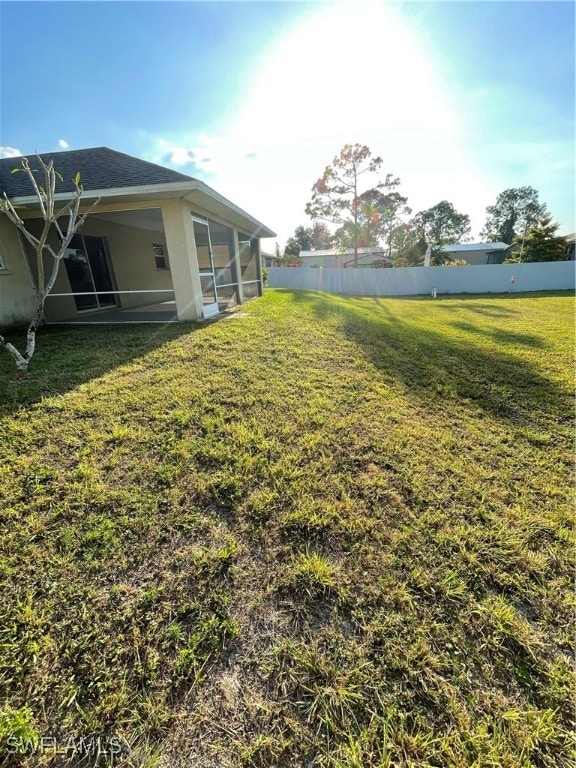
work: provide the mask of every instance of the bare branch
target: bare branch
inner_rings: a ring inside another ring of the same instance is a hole
[[[18,374],[25,374],[36,348],[36,331],[43,320],[45,300],[50,293],[57,279],[60,264],[72,239],[98,204],[99,198],[91,205],[83,215],[79,214],[80,206],[83,190],[78,173],[73,180],[75,190],[71,197],[59,211],[55,213],[56,178],[62,179],[61,175],[54,169],[52,161],[46,164],[38,154],[38,161],[44,173],[45,179],[45,188],[38,185],[27,159],[23,157],[21,170],[27,173],[36,195],[44,223],[40,237],[33,236],[27,229],[25,222],[19,215],[5,193],[0,202],[0,213],[4,213],[33,248],[36,256],[37,276],[37,283],[34,287],[37,299],[37,305],[28,327],[25,354],[21,353],[0,335],[0,346],[4,346],[14,359]],[[59,249],[54,249],[48,239],[53,225],[60,241]],[[48,280],[46,283],[44,257],[46,253],[53,259]],[[59,217],[68,214],[68,228],[65,234],[58,221]]]
[[[42,193],[37,184],[32,170],[28,162],[27,158],[23,158],[22,162],[22,166],[24,170],[27,174],[33,186],[37,198],[39,203],[43,218],[46,219],[47,213],[44,202],[45,194]],[[37,156],[41,164],[44,165],[39,155]]]

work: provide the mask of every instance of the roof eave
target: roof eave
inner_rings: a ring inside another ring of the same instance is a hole
[[[201,181],[196,181],[193,189],[184,197],[191,203],[198,202],[199,195],[203,196],[214,202],[218,206],[232,213],[235,220],[240,222],[240,226],[246,227],[246,223],[251,230],[251,235],[264,238],[277,236],[275,232],[259,221],[242,209]]]
[[[216,203],[219,210],[214,211],[238,224],[243,228],[249,229],[251,235],[259,237],[275,237],[276,233],[199,180],[158,184],[90,190],[84,190],[82,197],[82,202],[89,203],[97,199],[110,203],[122,201],[143,201],[149,199],[158,199],[183,198],[192,203],[196,202],[210,212],[214,207],[211,202]],[[36,195],[13,197],[11,201],[15,206],[27,207],[33,209],[39,206]],[[55,194],[55,202],[66,202],[71,198],[72,192]]]

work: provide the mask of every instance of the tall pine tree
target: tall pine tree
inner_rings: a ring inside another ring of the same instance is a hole
[[[518,237],[515,241],[517,245],[516,254],[519,261],[526,262],[545,262],[566,260],[567,239],[556,235],[559,225],[553,222],[551,215],[547,214],[541,218],[539,225],[531,228],[527,233],[525,238]]]

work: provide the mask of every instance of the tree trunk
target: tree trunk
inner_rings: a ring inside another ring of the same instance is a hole
[[[23,377],[27,375],[28,371],[28,366],[35,352],[36,334],[37,329],[41,322],[43,317],[44,306],[42,302],[37,309],[33,319],[30,323],[27,332],[26,348],[24,354],[21,354],[15,346],[8,342],[0,334],[0,345],[5,346],[6,350],[14,357],[18,377]]]
[[[358,266],[358,201],[357,178],[357,171],[355,166],[354,171],[354,267],[357,268]]]

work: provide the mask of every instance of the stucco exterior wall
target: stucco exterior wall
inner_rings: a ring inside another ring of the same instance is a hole
[[[87,220],[82,230],[83,234],[105,237],[117,289],[121,291],[138,290],[166,289],[167,293],[135,294],[131,295],[119,294],[119,306],[126,308],[141,306],[161,301],[173,300],[172,287],[172,278],[170,270],[158,270],[154,259],[153,244],[163,244],[170,266],[170,255],[168,251],[164,232],[138,228],[101,219],[96,214]]]
[[[447,254],[451,260],[464,260],[470,265],[477,265],[498,264],[503,262],[507,255],[508,251],[469,251],[464,250],[460,251],[451,251]]]
[[[354,258],[354,253],[348,253],[342,254],[317,255],[301,257],[303,267],[342,268],[353,266]],[[358,259],[358,264],[371,266],[372,262],[383,257],[381,253],[359,254]]]
[[[45,305],[45,317],[48,322],[52,322],[56,320],[73,316],[77,313],[76,307],[73,297],[57,297],[52,294],[72,292],[64,264],[61,263],[51,294],[46,300]],[[29,267],[24,266],[32,271],[36,280],[36,267],[34,251],[27,242],[24,247],[28,255],[28,260]],[[39,235],[42,230],[42,221],[38,219],[27,221],[27,228],[33,235]],[[46,277],[51,273],[53,261],[50,256],[45,254],[44,261],[44,268]],[[56,250],[59,246],[59,242],[54,232],[50,232],[47,242]],[[24,252],[21,259],[25,261]]]
[[[45,304],[45,317],[48,322],[52,322],[73,317],[78,314],[74,298],[70,296],[63,297],[52,295],[62,293],[70,293],[72,290],[64,264],[61,262],[56,281],[50,295],[47,298]],[[52,260],[45,256],[44,263],[46,273],[52,266]]]
[[[17,229],[3,214],[0,218],[0,254],[4,269],[0,269],[0,329],[6,330],[10,328],[28,324],[36,305],[35,296],[32,282]]]
[[[302,259],[302,267],[315,267],[332,268],[343,267],[345,259],[343,255],[337,254],[332,255],[322,255],[306,257]]]
[[[177,199],[164,201],[162,208],[162,214],[167,241],[168,252],[171,260],[171,267],[178,320],[197,320],[203,318],[203,305],[197,253],[190,207],[186,202]]]
[[[167,292],[128,295],[123,293],[118,296],[118,307],[128,308],[146,305],[160,301],[173,300],[171,269],[157,270],[152,246],[156,243],[162,244],[166,250],[166,240],[164,232],[129,226],[99,218],[96,214],[87,219],[81,231],[82,234],[102,237],[109,256],[115,287],[120,291],[161,289]],[[47,298],[45,314],[47,322],[73,318],[84,313],[78,312],[74,298],[51,295]],[[68,293],[72,291],[65,264],[62,263],[53,289],[51,294]],[[28,221],[29,230],[38,234],[43,223],[38,219]],[[49,235],[49,242],[53,248],[59,247],[57,238],[54,231]],[[52,263],[50,256],[45,257],[45,271],[51,269]],[[170,265],[170,256],[168,252],[168,265]],[[32,255],[28,246],[29,257]],[[86,310],[90,312],[99,310]]]

